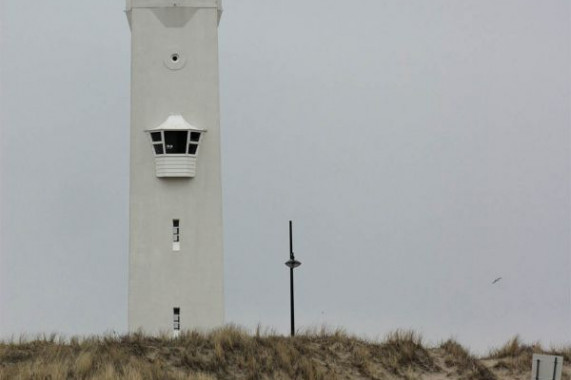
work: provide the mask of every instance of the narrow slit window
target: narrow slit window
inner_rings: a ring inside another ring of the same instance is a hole
[[[173,310],[173,328],[174,336],[177,337],[180,332],[181,325],[180,322],[180,308],[178,307],[174,307]]]
[[[173,247],[173,251],[179,251],[180,249],[180,223],[178,219],[173,219],[172,235]]]
[[[198,145],[194,144],[190,143],[192,144],[189,144],[188,150],[188,154],[195,155],[197,151]]]

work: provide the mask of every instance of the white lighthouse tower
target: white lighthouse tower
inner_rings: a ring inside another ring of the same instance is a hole
[[[209,328],[221,325],[224,317],[222,211],[219,116],[218,25],[221,13],[220,0],[127,0],[126,11],[132,35],[131,57],[130,202],[130,241],[128,319],[130,331],[141,329],[147,333],[171,332],[175,337],[181,329]]]

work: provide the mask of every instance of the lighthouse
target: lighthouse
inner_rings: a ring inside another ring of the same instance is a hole
[[[167,333],[176,336],[184,329],[207,329],[222,325],[224,318],[222,207],[219,108],[218,29],[222,9],[220,0],[126,0],[126,12],[131,32],[131,111],[130,134],[130,224],[129,257],[128,322],[130,332],[141,330],[149,334]]]

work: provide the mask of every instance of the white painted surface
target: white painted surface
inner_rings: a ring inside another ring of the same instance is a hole
[[[547,355],[539,354],[533,354],[532,364],[531,379],[534,380],[561,380],[562,372],[563,360],[562,356]]]
[[[128,323],[131,331],[141,329],[150,334],[173,330],[173,306],[185,311],[181,329],[198,328],[211,328],[222,324],[224,317],[222,223],[218,75],[218,1],[212,0],[166,1],[132,0],[127,2],[127,13],[132,31],[131,101],[130,214],[130,255]],[[146,131],[158,127],[173,114],[179,114],[190,124],[208,130],[208,138],[200,140],[200,159],[186,155],[155,156]],[[180,235],[185,243],[178,246],[180,254],[173,255],[173,219],[180,219]],[[175,53],[186,59],[183,66],[174,71],[163,63]]]
[[[196,157],[189,155],[157,155],[155,158],[156,177],[194,177],[196,172]],[[153,149],[150,146],[149,149]]]
[[[133,8],[150,8],[173,7],[187,7],[208,8],[206,7],[215,8],[221,8],[221,0],[126,0],[126,6],[127,12]]]
[[[169,115],[167,119],[161,124],[154,128],[148,129],[148,131],[176,130],[187,130],[198,131],[202,132],[206,130],[205,129],[193,125],[187,122],[182,115],[178,114],[172,114],[174,115]],[[172,60],[169,57],[168,60]]]

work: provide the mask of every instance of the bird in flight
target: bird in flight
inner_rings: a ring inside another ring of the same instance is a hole
[[[498,282],[503,278],[501,277],[499,277],[495,279],[492,283],[492,284],[496,284]]]

